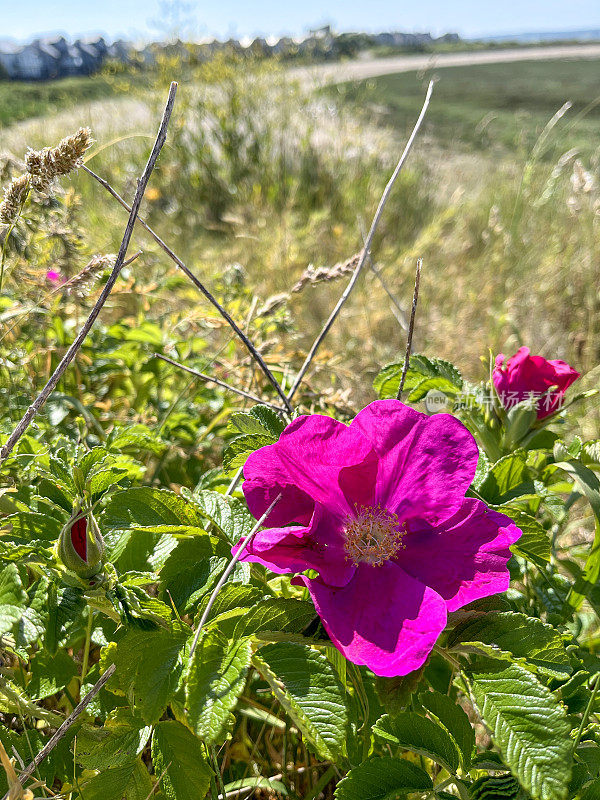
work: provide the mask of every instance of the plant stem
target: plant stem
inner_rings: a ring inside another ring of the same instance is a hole
[[[210,755],[216,777],[217,786],[220,793],[223,798],[226,796],[224,783],[222,775],[220,769],[217,756],[216,750],[213,744],[209,748]]]
[[[83,658],[80,683],[82,687],[88,670],[91,641],[93,622],[93,609],[88,604],[88,618],[86,630],[86,634],[83,653]]]
[[[579,744],[585,728],[588,722],[591,712],[598,690],[600,687],[600,673],[597,673],[594,677],[593,681],[594,681],[591,695],[583,715],[577,734],[573,743],[572,753],[574,753]]]

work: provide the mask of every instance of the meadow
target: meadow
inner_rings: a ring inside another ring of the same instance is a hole
[[[235,797],[356,800],[435,799],[593,800],[600,787],[599,701],[600,415],[597,393],[600,294],[600,98],[596,96],[600,61],[534,62],[408,73],[319,90],[290,82],[279,65],[218,60],[191,71],[171,62],[147,76],[103,76],[50,85],[0,87],[0,182],[25,175],[25,192],[3,225],[0,288],[0,445],[56,370],[111,274],[128,215],[110,191],[131,202],[154,140],[171,79],[180,81],[165,143],[142,200],[140,215],[196,278],[195,286],[148,230],[136,225],[123,270],[92,329],[45,405],[11,452],[0,451],[0,751],[11,800],[31,800],[17,786],[19,774],[90,690],[97,694],[34,774],[36,795],[87,800],[193,800]],[[356,268],[377,204],[414,124],[430,78],[437,79],[423,127],[384,209],[363,274],[286,408],[282,405],[315,338]],[[560,402],[545,416],[519,384],[518,403],[502,396],[512,368],[492,362],[523,347],[572,365],[567,377],[552,365],[539,401],[558,389]],[[376,588],[423,536],[403,592]],[[333,539],[319,540],[320,512],[337,531],[340,502],[345,510],[341,563]],[[404,362],[417,258],[422,266],[411,359]],[[402,615],[423,621],[396,652],[389,642]],[[415,415],[395,397],[420,410],[432,391],[454,417]],[[386,428],[405,443],[394,474],[386,474]],[[453,590],[423,565],[441,551]],[[384,509],[367,495],[375,465]],[[363,408],[361,434],[342,425]],[[306,552],[295,548],[307,525],[313,538]],[[70,136],[62,150],[30,154]],[[258,348],[262,366],[241,341],[244,335]],[[268,514],[275,532],[258,531]],[[445,523],[455,537],[446,554]],[[423,578],[420,600],[410,583]],[[210,305],[198,279],[217,299]]]

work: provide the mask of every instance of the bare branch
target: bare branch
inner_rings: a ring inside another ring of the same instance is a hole
[[[286,409],[281,406],[262,399],[258,396],[238,388],[219,379],[191,368],[181,363],[155,352],[154,357],[179,368],[180,369],[205,381],[214,383],[223,388],[255,402],[268,406],[282,413],[286,413]]]
[[[0,451],[0,464],[5,460],[53,391],[61,377],[75,357],[107,300],[122,269],[142,199],[151,174],[166,138],[166,134],[174,103],[178,83],[172,82],[156,140],[145,168],[139,179],[126,228],[114,266],[108,279],[88,318],[56,369],[38,396],[27,411]]]
[[[190,663],[197,645],[202,629],[207,619],[218,594],[224,584],[245,550],[252,540],[265,520],[282,497],[280,493],[256,523],[240,544],[237,551],[230,562],[217,584],[211,595],[199,622],[190,650],[189,657]]]
[[[422,260],[420,257],[417,261],[411,315],[409,325],[405,355],[403,368],[397,397],[400,401],[403,390],[407,372],[409,367],[416,311],[418,300],[420,277],[422,265]]]
[[[370,254],[371,245],[385,206],[390,195],[394,184],[404,165],[422,123],[430,101],[434,83],[432,80],[429,85],[421,112],[395,169],[385,188],[376,211],[359,260],[350,281],[332,312],[316,338],[287,396],[287,400],[291,401],[319,348],[335,321],[357,282]]]
[[[138,216],[137,220],[155,241],[193,283],[196,287],[217,310],[230,326],[243,343],[267,379],[277,392],[288,412],[292,413],[292,407],[281,387],[259,352],[245,332],[240,328],[227,311],[207,288],[191,271],[185,264],[144,220]],[[113,188],[110,184],[83,164],[82,169],[102,185],[126,210],[130,211],[130,207]]]
[[[34,772],[42,761],[46,758],[93,699],[98,694],[114,673],[116,669],[116,664],[111,664],[90,691],[80,702],[74,709],[57,730],[44,747],[35,757],[31,763],[26,767],[19,777],[20,785],[24,786],[25,782]],[[9,800],[10,792],[7,792],[2,800]]]

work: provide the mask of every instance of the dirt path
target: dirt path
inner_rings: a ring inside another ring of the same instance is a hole
[[[592,44],[518,48],[477,52],[434,54],[419,54],[367,59],[358,59],[354,61],[319,65],[292,69],[289,73],[295,78],[316,84],[339,83],[347,81],[365,79],[387,74],[425,70],[454,66],[465,66],[534,60],[600,58],[600,44]]]

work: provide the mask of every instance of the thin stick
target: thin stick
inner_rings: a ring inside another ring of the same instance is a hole
[[[409,367],[416,311],[418,300],[419,287],[422,264],[422,260],[420,257],[417,262],[411,314],[407,338],[407,342],[404,361],[402,373],[398,391],[397,397],[400,401],[407,373]]]
[[[226,310],[206,287],[191,271],[184,263],[142,218],[138,217],[137,221],[152,237],[155,241],[193,283],[196,287],[217,310],[244,344],[252,357],[256,362],[281,399],[289,414],[293,412],[292,407],[281,387],[259,352],[246,334],[237,324]],[[130,207],[113,188],[110,184],[83,164],[81,168],[102,185],[128,212]]]
[[[189,657],[190,663],[197,645],[202,629],[207,619],[218,594],[220,590],[233,570],[236,564],[264,521],[271,512],[283,495],[279,494],[256,523],[252,529],[242,541],[236,553],[233,557],[214,589],[199,622],[190,650]]]
[[[145,168],[138,182],[128,221],[115,264],[105,285],[88,318],[56,369],[36,399],[29,408],[0,451],[0,464],[5,460],[53,391],[61,377],[75,357],[107,300],[122,269],[142,199],[151,174],[166,138],[166,134],[174,103],[178,83],[172,82],[156,140]]]
[[[176,367],[205,381],[214,383],[219,386],[239,395],[258,403],[268,406],[282,413],[286,413],[286,409],[276,404],[264,400],[258,396],[236,387],[214,377],[191,368],[181,363],[155,352],[154,357],[159,359]]]
[[[111,664],[86,696],[80,702],[52,736],[44,747],[35,757],[19,776],[19,781],[22,787],[26,780],[30,777],[40,764],[50,753],[59,742],[96,695],[98,694],[116,670],[116,664]],[[10,792],[5,794],[2,800],[8,800]]]
[[[329,331],[346,301],[354,288],[370,253],[371,245],[385,206],[390,195],[394,184],[405,163],[421,125],[428,107],[433,89],[434,82],[430,81],[424,102],[419,116],[395,169],[384,190],[365,241],[358,264],[346,288],[314,342],[287,396],[287,400],[291,401],[297,390],[316,353]]]

